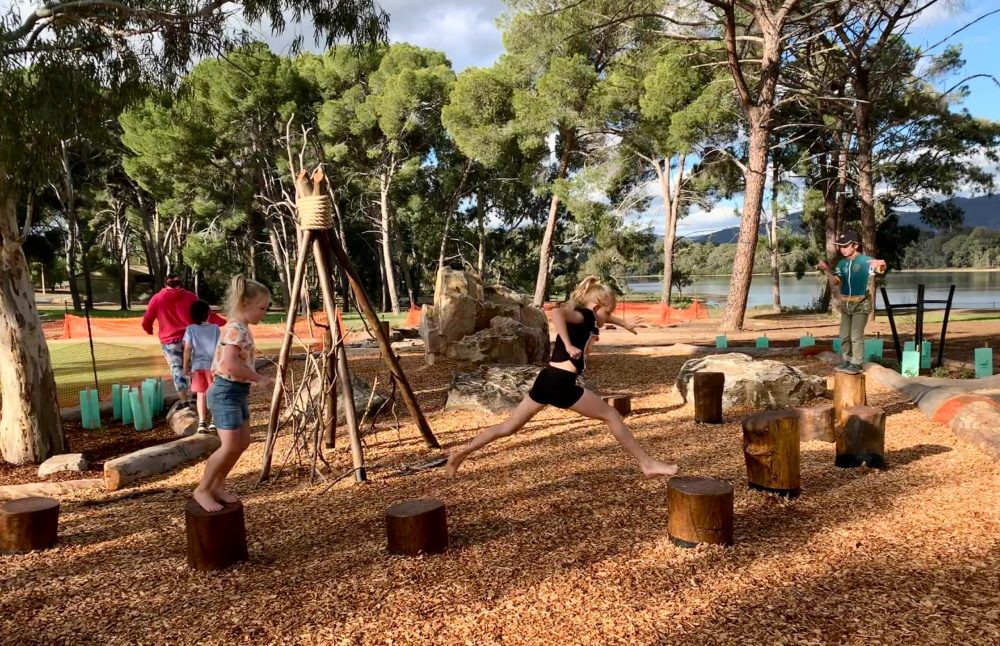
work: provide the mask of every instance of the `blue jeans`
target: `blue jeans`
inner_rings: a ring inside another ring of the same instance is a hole
[[[207,396],[207,405],[212,416],[213,423],[221,430],[236,430],[242,427],[244,423],[249,421],[250,417],[248,405],[248,397],[250,389],[250,384],[231,381],[217,376],[208,391]]]

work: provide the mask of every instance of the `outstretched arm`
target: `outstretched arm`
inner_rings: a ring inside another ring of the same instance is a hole
[[[632,317],[627,320],[614,316],[609,316],[606,322],[623,328],[634,334],[638,334],[635,329],[645,321],[640,317]]]
[[[887,271],[887,265],[886,261],[879,259],[872,259],[869,264],[874,269],[876,273],[883,274]]]

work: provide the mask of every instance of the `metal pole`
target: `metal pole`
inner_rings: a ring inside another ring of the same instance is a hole
[[[915,348],[920,351],[923,338],[923,325],[925,290],[925,284],[919,284],[917,290],[916,318],[915,339]]]
[[[950,287],[942,326],[941,337],[938,350],[937,362],[936,367],[941,367],[943,364],[943,356],[947,329],[955,286],[953,283]]]
[[[891,305],[887,291],[883,285],[881,290],[893,338],[894,346],[898,362],[902,367],[902,353],[898,334],[894,319],[893,310],[893,306]]]

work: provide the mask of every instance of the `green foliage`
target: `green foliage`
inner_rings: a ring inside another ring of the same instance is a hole
[[[1000,232],[980,227],[973,229],[954,230],[934,235],[922,233],[918,240],[911,242],[905,249],[902,260],[902,268],[909,269],[955,268],[993,269],[1000,266]]]

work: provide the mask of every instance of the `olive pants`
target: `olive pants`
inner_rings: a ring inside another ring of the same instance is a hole
[[[872,306],[871,298],[867,297],[861,301],[851,302],[842,299],[840,306],[841,318],[840,330],[841,352],[843,359],[861,367],[864,361],[864,333]]]

